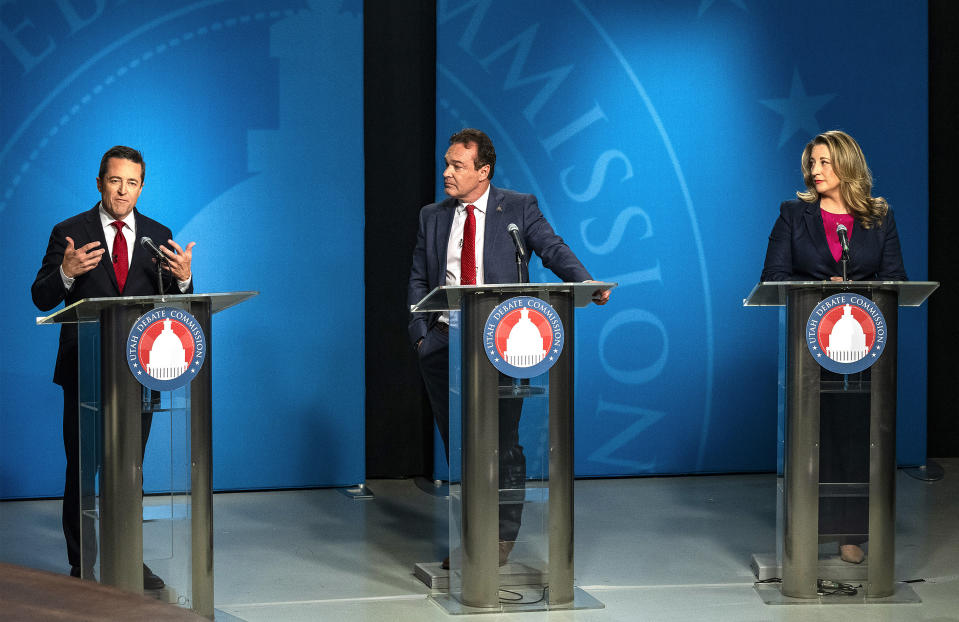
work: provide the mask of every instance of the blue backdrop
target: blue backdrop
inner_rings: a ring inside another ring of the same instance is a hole
[[[193,266],[197,292],[259,289],[260,296],[215,317],[212,344],[214,379],[214,486],[218,489],[352,484],[364,480],[363,280],[362,19],[360,1],[255,0],[152,2],[89,1],[0,2],[0,259],[3,265],[0,366],[0,497],[57,496],[63,492],[60,389],[51,383],[58,329],[37,326],[29,291],[54,223],[91,207],[100,199],[94,182],[102,153],[113,144],[127,144],[141,149],[148,165],[138,209],[170,226],[178,242],[196,241]]]
[[[742,300],[757,280],[778,204],[801,188],[799,157],[805,141],[823,129],[842,128],[860,140],[876,178],[876,188],[896,209],[907,269],[914,280],[927,275],[927,31],[925,3],[870,1],[786,3],[749,0],[483,1],[438,3],[437,168],[451,132],[468,125],[488,130],[499,152],[495,184],[537,194],[544,212],[597,278],[621,282],[609,306],[583,308],[577,317],[577,473],[581,475],[766,470],[776,467],[776,311],[741,308]],[[351,484],[364,478],[362,23],[360,0],[206,0],[157,3],[104,0],[22,1],[0,3],[0,259],[3,263],[0,365],[0,497],[57,496],[62,489],[59,389],[50,382],[58,331],[36,325],[29,290],[53,224],[96,203],[95,171],[102,152],[118,142],[142,148],[149,170],[139,208],[171,226],[178,241],[196,240],[194,270],[199,291],[261,290],[261,296],[216,317],[214,325],[214,486],[218,489]],[[920,463],[925,455],[926,320],[923,310],[904,310],[900,317],[899,460]],[[535,280],[554,280],[534,266]]]
[[[577,317],[576,474],[585,475],[771,470],[776,467],[778,313],[774,310],[744,309],[741,302],[759,278],[769,233],[781,202],[803,188],[799,159],[805,142],[822,130],[843,129],[858,139],[876,176],[875,192],[887,197],[896,211],[908,274],[915,280],[927,276],[927,4],[886,1],[772,2],[749,0],[568,0],[440,2],[438,7],[437,154],[442,157],[450,134],[467,125],[489,132],[499,155],[493,184],[536,194],[544,213],[597,279],[620,282],[608,307],[581,309]],[[926,311],[904,310],[900,316],[899,461],[916,465],[925,459]],[[554,281],[555,276],[539,269],[533,280]]]

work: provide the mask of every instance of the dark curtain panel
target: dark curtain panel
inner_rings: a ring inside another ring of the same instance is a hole
[[[419,208],[435,199],[435,132],[436,0],[366,0],[363,11],[364,23],[365,277],[366,305],[366,469],[368,478],[431,474],[433,423],[412,349],[407,338],[408,308],[406,298],[410,263],[416,235]],[[358,283],[343,287],[364,287]]]
[[[959,264],[959,245],[956,240],[959,229],[959,201],[956,197],[956,172],[959,168],[959,108],[957,104],[956,67],[959,60],[959,4],[951,0],[932,0],[929,5],[929,47],[930,193],[929,278],[942,283],[929,300],[928,457],[959,457],[959,409],[957,395],[957,382],[959,378],[955,341],[959,333],[956,316],[959,311],[959,285],[956,278],[956,268]]]

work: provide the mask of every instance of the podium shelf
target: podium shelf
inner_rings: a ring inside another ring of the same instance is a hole
[[[919,307],[939,287],[939,282],[923,281],[779,281],[777,282],[761,282],[754,286],[748,297],[743,300],[743,306],[786,306],[789,292],[795,289],[821,288],[823,298],[833,293],[851,290],[876,289],[898,292],[898,305],[906,307]]]

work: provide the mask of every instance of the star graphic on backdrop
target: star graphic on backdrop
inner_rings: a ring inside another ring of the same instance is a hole
[[[701,0],[699,8],[697,17],[700,17],[714,4],[716,0]],[[744,0],[728,0],[733,4],[742,10],[748,12],[747,8]]]
[[[808,95],[798,73],[798,69],[794,69],[789,98],[760,100],[762,104],[785,117],[778,147],[782,147],[797,131],[802,130],[809,136],[820,134],[820,126],[814,115],[837,95],[833,94],[812,96]]]

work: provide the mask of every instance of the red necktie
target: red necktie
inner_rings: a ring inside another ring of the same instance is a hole
[[[475,237],[476,231],[476,222],[474,212],[475,206],[471,204],[466,206],[467,214],[463,236],[463,242],[461,252],[461,285],[476,285]]]
[[[122,295],[124,288],[128,272],[128,252],[126,240],[122,232],[124,224],[122,221],[116,221],[110,224],[116,228],[116,233],[113,246],[113,263],[119,290]]]

